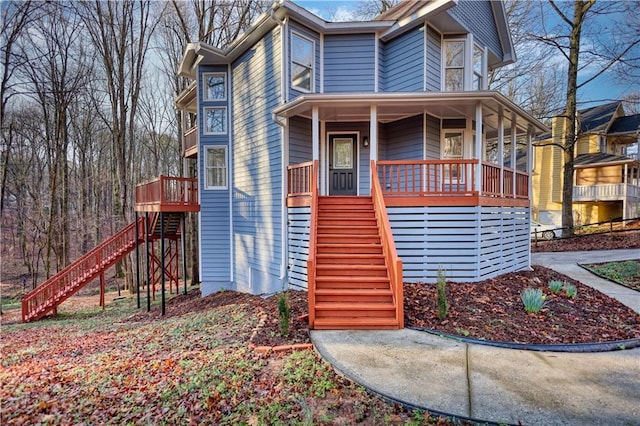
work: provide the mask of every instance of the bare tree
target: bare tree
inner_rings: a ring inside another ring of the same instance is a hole
[[[531,35],[536,33],[539,21],[536,17],[538,1],[530,0],[506,0],[505,8],[517,61],[507,66],[490,70],[489,77],[489,87],[493,90],[498,90],[513,100],[534,116],[540,119],[548,118],[557,113],[561,107],[561,94],[564,88],[563,75],[557,67],[549,66],[549,57],[554,56],[553,48],[540,43]]]
[[[37,12],[40,5],[30,1],[8,1],[0,4],[1,14],[0,29],[0,52],[2,64],[2,75],[0,85],[0,131],[2,135],[2,150],[0,196],[0,215],[4,211],[5,191],[7,180],[7,169],[12,147],[12,124],[6,122],[6,114],[8,101],[19,93],[18,87],[19,83],[13,76],[17,69],[25,64],[26,59],[20,50],[15,48],[20,38],[24,36],[25,29],[37,18]]]
[[[124,0],[119,2],[103,1],[77,3],[77,10],[81,15],[92,42],[102,62],[106,89],[108,94],[110,113],[106,123],[112,136],[113,163],[113,194],[116,212],[116,226],[120,227],[132,220],[132,181],[133,153],[140,93],[144,83],[143,76],[152,34],[158,22],[158,15],[153,15],[152,3],[148,0]],[[121,272],[125,274],[127,288],[134,289],[129,258],[124,258]]]
[[[82,43],[81,23],[77,16],[69,12],[65,4],[52,2],[43,4],[43,13],[38,21],[38,25],[29,32],[23,47],[29,61],[23,68],[30,87],[30,95],[37,103],[42,111],[47,159],[49,198],[50,210],[47,218],[46,275],[50,276],[52,252],[55,256],[55,270],[58,271],[70,262],[70,232],[69,151],[69,121],[68,110],[74,98],[82,91],[88,80],[90,67]]]
[[[566,129],[561,147],[564,153],[562,199],[562,216],[563,236],[573,235],[573,186],[575,145],[578,137],[577,120],[577,94],[580,89],[613,68],[623,66],[630,54],[640,43],[640,36],[626,39],[615,39],[607,38],[601,27],[603,21],[612,28],[620,24],[621,3],[611,2],[601,2],[596,8],[596,0],[576,0],[572,3],[558,3],[553,0],[549,0],[548,5],[559,20],[559,24],[547,23],[544,11],[540,13],[541,32],[533,37],[541,43],[553,47],[564,59],[567,67],[564,115],[566,122]],[[595,22],[593,17],[607,15],[608,19]],[[586,76],[579,81],[579,72]],[[588,43],[584,41],[584,35],[588,35]]]
[[[394,6],[398,4],[402,0],[361,0],[358,4],[355,14],[361,19],[370,20],[385,12]]]

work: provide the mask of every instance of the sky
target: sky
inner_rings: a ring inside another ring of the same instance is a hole
[[[623,83],[617,80],[610,74],[606,73],[591,82],[578,92],[579,109],[585,108],[619,99],[629,92],[640,92],[640,82],[630,83]],[[333,21],[344,21],[353,20],[358,5],[361,0],[292,0],[297,4],[326,20]],[[588,77],[584,72],[581,76],[583,79]],[[557,63],[561,63],[565,60],[560,58]]]

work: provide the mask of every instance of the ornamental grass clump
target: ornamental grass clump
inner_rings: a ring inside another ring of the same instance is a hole
[[[564,286],[565,295],[570,298],[572,298],[576,297],[577,293],[577,289],[576,286],[571,284],[565,283]]]
[[[526,312],[531,313],[538,313],[546,304],[545,300],[546,298],[542,290],[538,289],[530,288],[526,288],[521,294],[521,299],[524,305]]]
[[[442,320],[446,317],[448,309],[448,305],[446,297],[446,277],[443,271],[439,268],[438,272],[436,288],[437,290],[437,315],[438,319]]]
[[[285,292],[278,294],[278,305],[279,323],[281,335],[285,337],[289,335],[289,326],[291,314],[289,300],[288,296],[288,292]]]
[[[557,293],[561,291],[564,285],[564,282],[557,280],[552,280],[554,281],[550,281],[548,284],[549,289],[554,293]]]

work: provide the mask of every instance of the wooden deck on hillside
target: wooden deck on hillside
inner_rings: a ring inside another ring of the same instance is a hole
[[[198,186],[197,179],[193,178],[161,176],[150,181],[137,185],[135,189],[135,199],[134,210],[138,212],[196,212],[200,211],[200,206],[198,202]]]

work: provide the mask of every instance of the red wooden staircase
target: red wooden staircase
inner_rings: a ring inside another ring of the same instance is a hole
[[[37,320],[51,312],[55,312],[57,308],[62,302],[99,276],[103,272],[132,251],[138,244],[144,242],[144,219],[140,217],[139,221],[130,224],[69,265],[52,277],[24,296],[22,300],[22,321],[27,322]]]
[[[385,243],[372,196],[354,197],[331,196],[317,198],[315,245],[315,253],[311,255],[310,282],[310,327],[316,329],[391,329],[403,327],[402,300],[402,291],[397,295],[393,264],[389,264],[390,257],[385,252]]]

